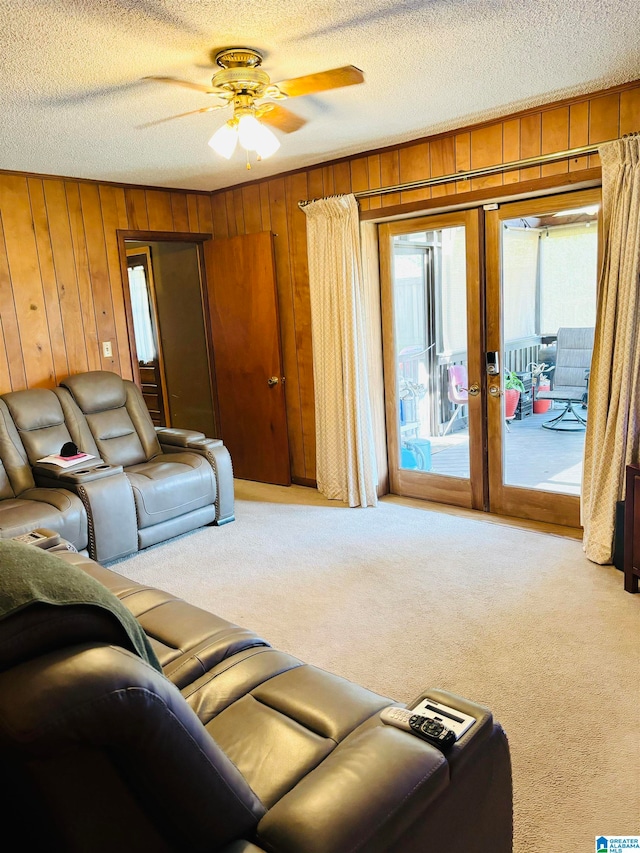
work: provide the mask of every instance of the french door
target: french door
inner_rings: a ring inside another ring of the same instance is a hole
[[[386,406],[390,485],[393,493],[579,528],[582,461],[588,400],[588,377],[595,322],[597,274],[599,267],[598,216],[600,189],[594,189],[505,204],[491,210],[476,209],[381,224],[380,243]]]
[[[486,281],[487,287],[486,352],[498,352],[502,367],[498,375],[487,375],[488,463],[490,511],[575,527],[580,527],[580,496],[588,398],[588,381],[595,326],[600,246],[598,220],[601,195],[600,188],[506,204],[486,213]],[[515,413],[510,412],[506,380],[513,376],[523,384]]]
[[[480,271],[480,210],[472,210],[388,223],[380,226],[380,245],[386,412],[390,486],[393,493],[482,509],[486,504],[483,444],[484,423],[481,366],[482,337]],[[457,390],[459,402],[451,402]]]

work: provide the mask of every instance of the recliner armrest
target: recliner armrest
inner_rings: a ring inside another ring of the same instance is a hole
[[[215,472],[217,489],[216,502],[216,514],[215,525],[221,525],[234,520],[234,489],[232,461],[228,450],[221,440],[208,438],[201,433],[195,431],[174,429],[156,428],[161,450],[165,453],[175,453],[185,451],[189,451],[205,457]]]
[[[211,446],[218,446],[222,445],[222,440],[207,438],[202,432],[191,430],[172,428],[156,427],[156,434],[161,445],[166,445],[177,446],[183,448],[196,448],[208,445]]]
[[[61,468],[51,463],[38,463],[32,468],[36,485],[44,487],[74,486],[122,473],[124,467],[117,465],[109,465],[100,461],[91,468],[91,464],[81,465],[78,469],[70,468]]]
[[[99,460],[99,464],[63,469],[51,464],[40,463],[33,468],[34,479],[37,485],[44,488],[64,488],[76,494],[82,501],[87,515],[89,542],[88,548],[90,557],[97,562],[108,562],[138,551],[137,519],[132,489],[121,465],[108,465]]]
[[[430,699],[475,718],[476,722],[471,727],[447,752],[447,759],[451,769],[452,776],[460,770],[468,761],[473,760],[476,751],[484,741],[490,737],[496,725],[491,711],[486,707],[453,693],[435,688],[430,688],[419,695],[408,707],[415,708],[423,699]],[[445,725],[448,720],[444,719]]]
[[[308,853],[405,853],[409,850],[449,850],[455,853],[490,849],[496,853],[511,853],[513,835],[511,769],[507,738],[499,723],[491,725],[487,715],[481,713],[480,727],[474,736],[463,735],[459,744],[474,757],[469,762],[452,750],[443,755],[434,747],[413,735],[382,723],[377,714],[357,728],[328,756],[270,809],[258,825],[256,842],[267,850],[290,851],[303,850]],[[428,695],[449,700],[452,694],[430,690]],[[479,707],[469,703],[468,710],[476,712]]]

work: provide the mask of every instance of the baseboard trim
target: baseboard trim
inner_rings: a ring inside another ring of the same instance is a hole
[[[291,480],[293,484],[313,488],[317,488],[317,483],[315,479],[307,478],[292,476]]]

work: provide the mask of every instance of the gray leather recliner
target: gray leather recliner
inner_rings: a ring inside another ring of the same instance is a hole
[[[210,523],[222,524],[233,520],[233,475],[230,456],[221,440],[207,438],[197,431],[155,428],[138,387],[134,383],[108,371],[94,371],[66,377],[55,391],[60,401],[70,433],[79,448],[100,458],[109,466],[122,466],[133,491],[137,521],[138,548],[144,548]]]
[[[72,440],[59,399],[51,389],[29,389],[7,393],[2,396],[36,483],[45,496],[64,490],[71,492],[74,502],[79,498],[84,509],[84,543],[91,558],[103,562],[109,562],[136,552],[138,548],[136,513],[132,490],[121,466],[110,466],[97,456],[91,460],[79,462],[68,468],[59,468],[55,464],[38,462],[44,457],[59,454],[64,444]],[[46,518],[35,527],[48,527],[62,533],[56,525],[47,523]]]
[[[46,528],[56,531],[79,551],[85,551],[88,544],[88,531],[86,511],[80,498],[59,484],[52,488],[41,488],[36,485],[28,457],[6,403],[0,398],[0,538],[9,538],[25,534],[37,528]]]

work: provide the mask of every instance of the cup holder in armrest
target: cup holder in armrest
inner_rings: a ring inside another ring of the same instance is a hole
[[[61,469],[57,467],[46,465],[36,465],[33,469],[37,482],[47,481],[43,485],[50,485],[52,480],[61,485],[66,483],[75,486],[84,484],[99,479],[104,479],[123,474],[123,469],[121,465],[111,465],[101,461],[101,464],[93,465],[87,465],[77,469],[73,468]]]

